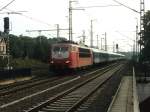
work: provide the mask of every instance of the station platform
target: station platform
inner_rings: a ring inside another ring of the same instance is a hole
[[[115,95],[113,98],[113,99],[109,107],[107,112],[140,112],[139,108],[138,95],[137,97],[136,84],[135,77],[130,76],[127,76],[123,77],[123,78]]]
[[[141,81],[137,84],[138,96],[139,96],[140,108],[141,112],[150,112],[150,77],[146,77],[146,81],[141,82]]]
[[[137,88],[138,92],[139,100],[140,103],[144,101],[148,98],[150,97],[150,77],[146,77],[146,83],[142,82],[144,83],[137,83]]]
[[[0,86],[6,85],[14,83],[23,81],[32,79],[32,77],[19,77],[21,78],[16,78],[3,80],[0,80]]]

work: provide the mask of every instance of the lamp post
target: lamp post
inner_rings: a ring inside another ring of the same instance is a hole
[[[101,38],[101,50],[103,50],[103,42],[102,42],[104,38]]]
[[[99,50],[99,44],[98,46],[99,42],[99,38],[98,40],[99,36],[97,34],[97,47]]]
[[[136,54],[135,52],[136,57],[136,61],[138,61],[138,52],[139,52],[138,48],[139,50],[138,45],[138,19],[136,18],[135,17],[136,21],[136,33],[135,46],[135,50]]]
[[[105,51],[107,51],[107,43],[106,32],[105,32],[104,36],[105,34]]]
[[[113,52],[115,52],[115,42],[113,40]]]
[[[93,20],[91,20],[91,42],[90,40],[91,44],[91,49],[93,46]]]
[[[83,10],[85,9],[77,8],[73,8],[72,5],[73,2],[77,2],[78,1],[70,0],[69,1],[69,41],[73,41],[73,37],[72,33],[73,35],[72,30],[72,10]]]
[[[107,33],[106,32],[103,34],[101,35],[104,35],[105,43],[105,51],[107,51]]]

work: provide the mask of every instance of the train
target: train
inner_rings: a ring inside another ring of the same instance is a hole
[[[124,55],[117,53],[108,52],[104,51],[94,48],[90,48],[90,47],[77,44],[69,42],[61,42],[52,45],[50,51],[50,56],[49,65],[51,70],[69,69],[78,69],[88,67],[94,65],[96,65],[107,62],[110,62],[123,59],[124,57]]]

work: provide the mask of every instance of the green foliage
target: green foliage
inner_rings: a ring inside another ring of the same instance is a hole
[[[13,59],[12,63],[11,61],[11,66],[12,64],[14,68],[28,68],[28,67],[30,68],[34,68],[37,67],[35,68],[39,67],[43,67],[43,68],[47,66],[47,65],[39,61],[33,59],[29,59],[25,58],[27,59],[18,58],[17,59]]]
[[[59,41],[63,40],[67,40],[64,38],[55,38],[51,39],[51,38],[48,39],[47,37],[43,36],[39,36],[35,38],[25,36],[19,35],[21,36],[16,36],[11,34],[10,36],[9,34],[10,40],[10,55],[14,58],[30,59],[34,59],[39,60],[44,62],[48,62],[49,53],[51,44],[56,43]]]
[[[144,35],[142,39],[144,41],[143,46],[144,44],[144,48],[142,50],[142,55],[140,56],[140,60],[143,61],[150,61],[150,11],[147,11],[145,15],[144,26],[145,28]]]
[[[5,57],[0,57],[0,69],[4,68],[5,66],[6,68],[7,62],[7,58],[6,57],[4,58]]]

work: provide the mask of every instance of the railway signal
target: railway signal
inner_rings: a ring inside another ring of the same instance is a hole
[[[12,68],[10,66],[10,48],[8,47],[10,47],[9,43],[10,45],[9,40],[9,36],[10,26],[9,17],[4,17],[4,32],[6,35],[5,39],[6,37],[6,43],[7,51],[6,49],[7,55],[7,69],[8,69]],[[0,13],[1,14],[9,14],[7,15],[12,14],[23,14],[20,12],[28,12],[26,11],[11,11],[9,12],[4,12]],[[15,0],[11,0],[13,1]],[[1,10],[2,10],[2,9],[1,8]]]
[[[6,45],[7,51],[6,49],[7,55],[7,69],[11,68],[10,67],[10,60],[9,47],[9,17],[5,17],[4,20],[4,33],[6,34],[7,42],[6,40]]]
[[[9,17],[5,17],[4,20],[4,33],[8,34],[9,32]]]

